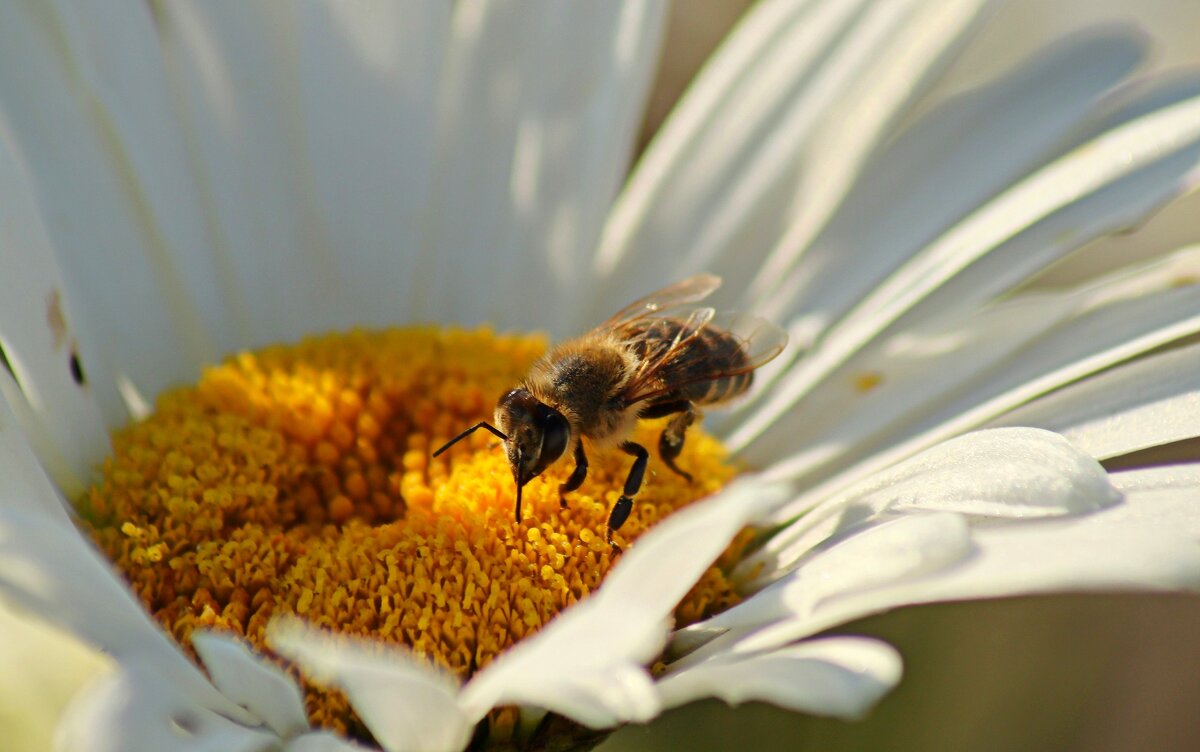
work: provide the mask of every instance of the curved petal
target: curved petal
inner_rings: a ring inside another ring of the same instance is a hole
[[[211,710],[195,705],[188,696],[155,669],[138,661],[124,661],[120,668],[92,683],[72,701],[58,727],[54,747],[65,752],[155,752],[162,750],[177,750],[181,752],[268,752],[279,748],[280,739],[274,734],[240,725]]]
[[[287,741],[282,752],[365,752],[368,748],[362,746],[346,740],[330,732],[315,732],[306,734]]]
[[[468,718],[457,702],[458,686],[455,680],[421,659],[394,647],[351,639],[307,627],[295,620],[276,620],[269,628],[268,641],[279,652],[295,661],[317,682],[338,687],[345,692],[356,712],[385,750],[401,752],[427,750],[433,752],[462,749],[470,739],[475,719]]]
[[[225,696],[248,710],[279,736],[287,738],[303,733],[309,727],[302,696],[296,683],[277,667],[254,655],[241,641],[220,633],[196,631],[192,634],[191,642],[215,685]]]
[[[35,455],[27,437],[5,399],[0,398],[0,478],[4,479],[0,487],[0,510],[19,510],[24,514],[52,521],[66,529],[73,530],[64,500],[52,484]],[[7,377],[0,373],[0,384]]]
[[[598,593],[557,616],[543,631],[508,650],[472,678],[463,691],[462,702],[472,717],[480,717],[491,707],[519,702],[554,711],[594,728],[607,727],[625,721],[644,721],[659,712],[650,677],[643,667],[659,653],[666,639],[672,612],[682,598],[740,529],[780,502],[784,490],[747,478],[734,484],[715,497],[678,512],[642,536],[608,576]],[[545,666],[555,666],[553,674],[547,675]]]
[[[674,707],[694,700],[715,697],[733,705],[751,701],[767,702],[790,710],[851,720],[861,718],[885,694],[899,682],[902,671],[901,655],[889,645],[872,639],[852,637],[836,637],[809,641],[753,655],[722,656],[669,673],[656,684],[665,708]]]
[[[1120,496],[1111,486],[1101,465],[1058,435],[1035,428],[1005,428],[970,433],[938,445],[895,466],[871,476],[824,501],[775,536],[739,566],[739,571],[748,572],[765,564],[767,572],[783,570],[823,541],[876,519],[881,513],[911,510],[952,512],[983,518],[1014,519],[1065,516],[1083,513],[1116,503]],[[778,517],[798,514],[799,508],[788,504],[777,512]]]

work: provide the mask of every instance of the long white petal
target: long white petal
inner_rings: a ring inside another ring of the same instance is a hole
[[[1047,300],[1047,332],[1024,330],[1035,335],[1011,358],[995,360],[988,355],[980,364],[988,367],[977,373],[969,363],[953,365],[933,378],[933,385],[944,389],[927,392],[919,379],[906,379],[887,389],[889,401],[874,414],[851,407],[844,428],[831,428],[827,446],[803,450],[775,465],[772,472],[805,477],[811,484],[794,504],[796,509],[940,441],[977,427],[1049,391],[1200,330],[1200,298],[1187,283],[1200,269],[1200,249],[1189,249],[1130,271],[1123,271],[1069,294],[1063,301],[1077,313],[1064,319],[1060,304]],[[929,358],[928,368],[936,374],[939,362],[955,359],[953,349]],[[972,378],[953,382],[965,372]],[[1020,333],[1019,325],[1008,334]]]
[[[827,323],[845,314],[852,305],[902,263],[978,206],[1040,165],[1085,125],[1103,95],[1118,84],[1144,56],[1146,40],[1124,29],[1104,29],[1062,40],[998,79],[950,99],[907,128],[871,163],[828,227],[770,295],[755,310],[778,320],[803,313]]]
[[[74,531],[54,521],[31,517],[16,510],[0,510],[0,591],[13,602],[75,634],[88,643],[103,649],[120,661],[151,666],[182,695],[194,703],[242,723],[255,723],[252,716],[218,692],[155,624],[110,568]]]
[[[1159,354],[1103,373],[1055,392],[1004,415],[994,425],[1024,425],[1040,427],[1060,433],[1097,459],[1106,459],[1200,435],[1200,345],[1191,345],[1180,349]]]
[[[366,752],[367,748],[344,739],[330,732],[313,732],[288,740],[284,746],[282,752]]]
[[[406,651],[376,643],[365,643],[307,627],[296,621],[277,621],[269,628],[268,641],[279,652],[297,662],[309,677],[320,683],[342,688],[356,711],[385,750],[399,752],[427,750],[431,752],[462,749],[470,739],[474,721],[461,711],[457,702],[458,684],[454,679]]]
[[[98,679],[72,701],[57,729],[55,748],[61,752],[159,752],[163,750],[177,750],[181,752],[268,752],[279,748],[280,740],[274,734],[240,725],[211,710],[195,705],[187,693],[183,692],[153,666],[140,661],[126,661],[112,673]]]
[[[731,436],[730,443],[737,450],[754,443],[777,444],[780,435],[793,433],[802,410],[785,417],[817,385],[839,372],[854,355],[876,338],[911,321],[916,312],[926,317],[972,291],[987,290],[991,278],[971,266],[995,253],[1017,265],[1027,275],[1066,250],[1103,231],[1121,227],[1190,185],[1200,162],[1200,99],[1190,99],[1129,123],[1094,140],[1024,180],[982,208],[912,258],[875,289],[829,331],[819,347],[781,379],[773,395]],[[1008,286],[1021,278],[1007,278]]]
[[[880,698],[897,684],[902,672],[900,656],[894,648],[875,640],[852,637],[837,637],[809,641],[756,655],[720,657],[669,673],[656,685],[666,707],[674,707],[694,700],[715,697],[733,705],[749,701],[764,701],[790,710],[851,720],[862,717]]]
[[[751,13],[702,74],[676,113],[664,126],[616,207],[597,256],[598,269],[606,279],[597,301],[624,297],[639,279],[661,280],[705,269],[727,276],[731,289],[743,289],[789,224],[796,242],[773,252],[783,265],[806,235],[819,230],[884,132],[922,88],[933,71],[946,61],[983,5],[979,2],[926,3],[919,0],[872,4],[849,0],[829,3],[765,3]],[[682,257],[662,249],[688,249]]]
[[[0,510],[19,510],[23,513],[51,521],[69,530],[73,529],[73,524],[68,516],[65,501],[47,476],[22,427],[4,399],[0,399],[0,475],[5,481],[0,487]],[[0,374],[0,382],[6,377]]]
[[[222,633],[197,631],[192,634],[191,642],[217,688],[227,697],[251,712],[274,732],[285,738],[297,735],[308,729],[308,722],[299,686],[279,668],[253,653],[240,641]]]
[[[622,178],[658,48],[665,4],[652,0],[583,4],[548,2],[505,3],[471,0],[455,6],[454,36],[440,110],[434,202],[426,208],[427,232],[409,302],[410,317],[475,322],[492,319],[505,325],[546,326],[569,332],[565,319],[587,287],[586,260],[596,242],[604,216]]]

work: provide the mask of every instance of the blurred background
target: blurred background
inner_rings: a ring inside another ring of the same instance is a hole
[[[909,608],[842,626],[835,633],[874,635],[896,646],[904,656],[906,678],[864,721],[851,723],[806,717],[754,703],[734,709],[710,700],[670,712],[647,726],[622,729],[600,746],[601,752],[644,752],[668,750],[921,750],[1098,752],[1200,750],[1200,596],[1113,594],[1033,597]],[[1155,51],[1147,71],[1200,65],[1200,0],[1005,0],[935,91],[929,94],[931,102],[983,80],[1063,34],[1099,23],[1124,22],[1139,26],[1153,38]],[[744,0],[677,0],[672,12],[664,57],[642,136],[647,140],[712,48],[751,3]],[[1038,283],[1052,286],[1200,240],[1200,193],[1173,204],[1133,233],[1096,242],[1050,270]]]

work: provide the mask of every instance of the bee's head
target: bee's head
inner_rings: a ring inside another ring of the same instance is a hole
[[[525,388],[517,388],[509,391],[502,396],[497,405],[494,418],[498,428],[508,437],[505,441],[505,447],[518,489],[518,499],[521,487],[540,474],[563,454],[569,441],[570,429],[568,422],[561,413],[538,400]]]

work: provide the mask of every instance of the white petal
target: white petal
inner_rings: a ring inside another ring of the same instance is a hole
[[[27,165],[42,222],[62,263],[67,285],[65,294],[90,340],[84,354],[96,376],[101,377],[99,357],[108,368],[118,365],[136,375],[138,385],[151,394],[193,372],[216,354],[207,316],[221,317],[223,309],[204,284],[214,278],[207,255],[176,252],[203,250],[203,229],[194,213],[185,154],[173,130],[169,95],[164,83],[153,19],[145,3],[122,2],[100,12],[68,3],[20,2],[0,7],[0,102],[20,160]]]
[[[930,382],[946,389],[945,393],[926,394],[913,368],[888,396],[891,404],[879,408],[876,416],[894,422],[870,431],[874,415],[851,407],[846,416],[846,429],[855,440],[851,443],[835,429],[828,449],[818,446],[776,464],[773,473],[803,476],[808,483],[821,480],[820,486],[808,488],[796,505],[804,505],[805,499],[822,498],[853,481],[892,464],[932,444],[977,427],[1011,409],[1063,385],[1200,330],[1200,299],[1194,288],[1179,285],[1200,271],[1200,249],[1192,248],[1131,271],[1125,271],[1067,294],[1062,302],[1077,312],[1064,320],[1057,303],[1042,307],[1048,322],[1063,321],[1022,345],[1011,357],[995,361],[991,368],[975,375],[970,367],[950,367]],[[940,361],[955,356],[952,350],[933,354],[928,367],[935,372]],[[972,376],[960,384],[937,381],[944,375],[952,379],[957,373]],[[1018,320],[1013,331],[1031,333]],[[841,469],[848,461],[859,461],[849,468]],[[906,415],[904,409],[911,403],[914,408]],[[1003,320],[984,320],[998,326]]]
[[[851,720],[862,717],[881,697],[898,683],[902,670],[900,655],[888,645],[871,639],[851,637],[836,637],[810,641],[755,655],[719,657],[666,675],[657,685],[665,707],[674,707],[694,700],[715,697],[733,705],[749,701],[764,701],[790,710]]]
[[[462,712],[457,703],[458,686],[455,680],[421,659],[395,647],[362,642],[307,627],[297,621],[277,620],[269,628],[268,641],[279,653],[296,661],[308,676],[320,683],[339,687],[345,692],[354,709],[383,748],[390,751],[455,750],[464,748],[471,736],[474,721]]]
[[[1056,434],[1032,428],[1005,428],[970,433],[943,443],[897,465],[868,477],[826,500],[775,536],[739,567],[745,572],[766,561],[767,572],[778,571],[835,533],[869,522],[883,513],[910,510],[947,511],[986,518],[1036,518],[1078,514],[1115,503],[1119,498],[1099,463]],[[795,501],[776,512],[779,518],[800,513],[800,505]]]
[[[994,424],[1036,426],[1061,433],[1082,449],[1098,459],[1106,459],[1200,435],[1200,345],[1192,345],[1125,365],[1064,388],[1005,415]]]
[[[410,291],[410,317],[475,322],[491,319],[507,326],[554,326],[562,333],[573,328],[565,319],[577,306],[580,293],[591,292],[586,266],[608,207],[622,179],[657,54],[665,4],[655,0],[573,4],[553,2],[504,3],[474,0],[455,4],[454,35],[440,111],[435,197],[426,209],[428,231]],[[561,312],[557,319],[545,316],[547,310]]]
[[[542,631],[505,652],[475,676],[464,688],[462,702],[474,718],[496,705],[520,703],[550,710],[597,729],[628,721],[645,721],[659,711],[650,678],[643,667],[661,651],[675,606],[740,529],[778,503],[784,490],[746,477],[716,496],[676,513],[640,538],[622,557],[597,594],[560,614]]]
[[[1146,40],[1122,29],[1103,29],[1060,41],[996,80],[948,100],[905,130],[869,167],[826,230],[758,311],[777,319],[804,311],[830,321],[841,315],[900,264],[974,208],[1043,163],[1068,135],[1079,129],[1101,96],[1128,75],[1145,52]]]
[[[50,750],[56,723],[72,697],[94,679],[114,669],[114,660],[51,624],[0,603],[0,677],[0,706],[3,710],[4,744],[10,749],[29,750]]]
[[[299,734],[308,729],[308,722],[299,686],[281,670],[250,651],[241,641],[222,633],[197,631],[192,634],[191,642],[217,688],[228,698],[244,707],[276,733],[285,738]]]
[[[152,667],[139,662],[123,663],[116,671],[95,681],[72,701],[57,730],[55,748],[64,752],[160,752],[164,750],[177,750],[181,752],[266,752],[279,749],[280,741],[275,735],[240,725],[212,711],[193,704],[188,696]]]
[[[16,510],[0,510],[0,590],[8,599],[113,655],[120,663],[137,662],[152,667],[181,694],[192,702],[244,723],[254,723],[254,717],[216,691],[151,619],[106,563],[74,531],[56,522],[31,517]]]
[[[898,330],[909,316],[932,316],[950,302],[957,306],[961,296],[988,283],[990,276],[971,266],[996,251],[1028,273],[1100,232],[1121,227],[1191,185],[1200,157],[1200,98],[1179,103],[1108,132],[1024,180],[976,212],[917,254],[874,290],[828,332],[820,346],[780,381],[775,392],[728,440],[735,450],[762,443],[777,458],[782,437],[794,435],[804,412],[793,407],[823,381],[838,372],[862,348],[886,332]]]
[[[1143,468],[1114,472],[1111,477],[1115,487],[1127,494],[1142,491],[1150,491],[1170,489],[1185,489],[1200,488],[1200,464],[1180,464]]]
[[[664,280],[703,269],[725,275],[731,289],[742,290],[790,223],[798,236],[820,229],[877,142],[955,48],[983,3],[973,1],[948,3],[898,2],[871,4],[850,0],[830,3],[767,2],[754,9],[708,66],[654,141],[614,211],[597,256],[597,267],[606,280],[597,300],[619,299],[643,279]],[[671,248],[688,249],[685,256],[662,251]],[[781,264],[792,251],[775,250]]]

